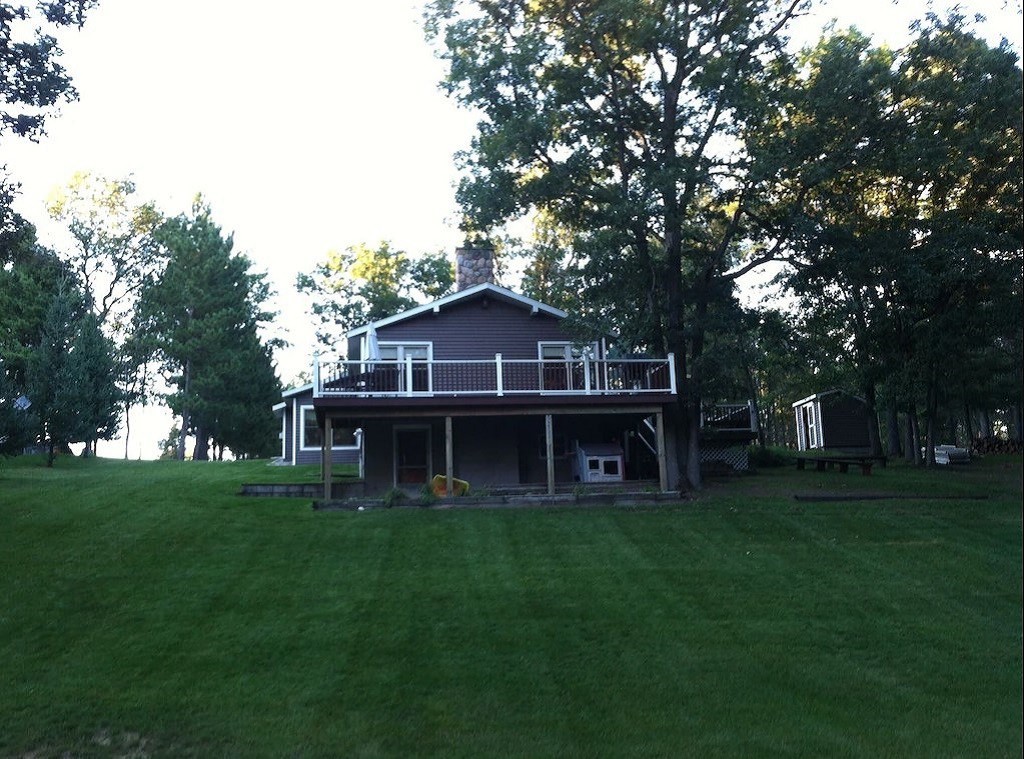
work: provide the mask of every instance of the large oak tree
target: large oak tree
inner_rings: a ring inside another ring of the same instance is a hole
[[[785,54],[783,30],[804,3],[761,0],[574,0],[435,0],[427,13],[427,25],[449,67],[445,87],[460,103],[481,113],[476,137],[464,157],[465,177],[458,192],[468,231],[487,234],[509,220],[538,211],[571,234],[584,297],[599,329],[615,328],[628,347],[673,352],[682,389],[675,419],[683,443],[680,458],[690,485],[700,486],[699,428],[703,380],[701,368],[709,310],[731,298],[733,280],[758,260],[772,258],[771,242],[762,248],[741,246],[751,232],[749,158],[738,138],[751,112],[751,94],[774,59]]]

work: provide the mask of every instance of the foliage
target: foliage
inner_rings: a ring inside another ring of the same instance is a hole
[[[38,427],[38,422],[30,405],[26,405],[27,397],[21,394],[20,389],[13,381],[7,370],[6,364],[0,358],[0,456],[16,455],[35,441],[35,434]]]
[[[56,38],[42,31],[42,22],[55,26],[83,25],[87,11],[96,5],[99,0],[51,0],[38,3],[34,10],[19,3],[0,3],[0,137],[6,132],[35,139],[42,134],[45,117],[58,102],[76,100],[77,95],[65,70],[56,60],[61,54]],[[23,33],[30,29],[32,33],[26,38]]]
[[[454,284],[454,271],[445,254],[440,252],[411,258],[404,252],[392,249],[389,243],[381,242],[375,249],[362,244],[351,247],[342,252],[331,250],[310,274],[300,273],[296,281],[297,290],[311,299],[310,311],[317,324],[317,338],[321,345],[330,350],[335,350],[348,330],[408,309],[425,300],[434,300],[450,292]]]
[[[0,690],[0,754],[7,756],[476,756],[834,756],[857,757],[1018,756],[1021,742],[1021,460],[994,457],[952,473],[891,465],[866,477],[776,469],[712,486],[698,499],[651,508],[411,509],[317,512],[287,499],[238,499],[239,484],[289,474],[262,461],[191,466],[185,463],[65,459],[49,471],[33,456],[0,463],[0,598],[0,649],[5,683]],[[792,493],[845,487],[938,497],[830,504],[793,501]]]
[[[748,452],[749,462],[755,469],[760,468],[777,468],[791,465],[793,461],[793,456],[792,452],[785,448],[777,446],[763,446],[757,445],[749,447]]]
[[[401,505],[408,500],[408,495],[400,488],[395,487],[388,490],[382,497],[382,504],[387,508],[391,508],[395,506]]]
[[[795,268],[785,281],[799,299],[806,331],[815,335],[823,377],[840,365],[852,372],[853,383],[874,410],[879,385],[889,404],[926,417],[928,447],[934,446],[940,401],[963,399],[967,382],[979,396],[991,395],[992,380],[1011,386],[1015,356],[1020,355],[1022,241],[1020,203],[1021,171],[1021,74],[1015,54],[1005,48],[992,49],[965,30],[962,17],[952,16],[944,22],[933,16],[919,26],[917,38],[902,52],[870,48],[868,40],[854,31],[835,35],[806,52],[792,82],[784,117],[764,121],[760,148],[786,166],[776,211],[790,215],[775,222],[794,227]],[[958,356],[958,377],[951,383],[946,369],[950,355]],[[1019,387],[1001,401],[1019,404]]]
[[[151,278],[142,293],[138,314],[139,333],[147,336],[151,348],[161,359],[165,377],[175,390],[166,399],[174,414],[183,416],[177,458],[184,458],[184,436],[191,433],[197,438],[193,459],[207,459],[211,439],[217,448],[229,447],[239,456],[269,451],[278,433],[271,409],[281,393],[269,349],[260,341],[257,330],[273,316],[261,308],[270,293],[263,274],[252,273],[249,258],[233,252],[233,242],[214,222],[209,208],[197,197],[191,213],[167,221],[159,231],[158,238],[166,250],[167,265],[158,277]]]
[[[27,394],[40,423],[39,436],[49,447],[48,465],[52,466],[55,451],[69,443],[83,441],[89,444],[99,438],[110,439],[117,431],[117,409],[120,397],[114,382],[112,344],[101,334],[97,318],[88,310],[84,294],[76,290],[70,282],[63,282],[54,295],[44,321],[40,343],[30,356],[27,369]]]
[[[54,113],[59,103],[77,100],[77,94],[66,71],[57,60],[62,53],[52,32],[61,27],[83,25],[87,13],[99,0],[41,0],[32,7],[18,2],[0,2],[0,145],[7,134],[36,140],[44,134],[44,123],[47,117]],[[17,186],[8,182],[4,169],[0,166],[0,234],[6,234],[12,221],[18,216],[10,209]]]
[[[19,217],[15,217],[9,227],[0,234],[0,360],[4,361],[11,380],[17,386],[24,387],[27,362],[31,352],[39,342],[46,313],[61,282],[73,279],[65,266],[55,254],[37,244],[34,227]]]
[[[595,333],[617,333],[625,347],[674,354],[683,390],[674,422],[682,433],[680,450],[690,484],[699,485],[699,416],[704,386],[699,364],[705,350],[708,311],[731,298],[732,282],[745,270],[775,255],[773,245],[740,244],[757,238],[758,223],[747,211],[755,205],[758,175],[737,139],[749,118],[760,118],[753,95],[771,62],[784,54],[781,31],[802,3],[748,0],[723,7],[709,3],[650,3],[645,0],[603,0],[567,3],[515,1],[502,3],[436,0],[428,12],[428,31],[439,43],[449,71],[444,86],[461,104],[482,114],[475,139],[465,156],[458,196],[470,233],[483,231],[535,211],[567,238],[573,274],[583,312]],[[536,275],[557,271],[567,258],[551,250]]]
[[[111,335],[119,336],[118,343],[124,340],[133,306],[145,281],[162,267],[163,257],[155,233],[163,218],[151,203],[134,204],[135,184],[130,179],[113,180],[78,171],[66,187],[54,192],[48,200],[48,211],[53,219],[66,223],[77,244],[77,250],[67,256],[68,263],[81,282],[90,306]]]

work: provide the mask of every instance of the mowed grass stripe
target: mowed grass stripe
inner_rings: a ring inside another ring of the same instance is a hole
[[[455,756],[1018,755],[1020,747],[1021,534],[1018,471],[979,467],[963,474],[996,495],[989,501],[885,502],[795,505],[790,497],[716,493],[687,504],[647,509],[445,511],[408,509],[315,513],[301,500],[237,498],[238,483],[268,479],[260,463],[210,465],[60,460],[54,474],[23,460],[0,467],[0,590],[0,649],[5,687],[0,688],[0,753],[119,755],[130,736],[143,736],[148,755]],[[783,474],[766,478],[779,493],[787,488]]]

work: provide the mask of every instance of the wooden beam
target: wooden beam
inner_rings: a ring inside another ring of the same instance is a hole
[[[324,424],[324,431],[322,443],[322,469],[324,481],[324,500],[331,500],[332,496],[332,440],[333,436],[332,421],[330,415],[325,415]]]
[[[334,410],[353,420],[399,418],[437,418],[450,414],[454,417],[488,417],[558,415],[632,415],[642,417],[646,417],[663,410],[661,405],[617,406],[546,406],[470,407],[455,405],[448,405],[443,407],[426,408],[422,409],[413,407],[369,407],[356,410],[347,408],[341,411],[340,407],[330,407]]]
[[[445,416],[445,439],[446,475],[446,496],[451,497],[453,493],[453,431],[452,416]]]
[[[656,430],[657,452],[659,476],[659,486],[661,491],[664,492],[668,490],[668,482],[664,420],[664,414],[660,411],[656,413]]]
[[[555,495],[554,468],[554,462],[553,423],[553,418],[551,414],[545,414],[545,436],[546,454],[547,476],[547,491],[549,495]]]

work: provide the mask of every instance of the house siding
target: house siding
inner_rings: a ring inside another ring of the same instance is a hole
[[[313,403],[311,390],[285,398],[286,405],[283,412],[283,434],[282,457],[285,462],[294,465],[321,464],[321,449],[301,449],[301,431],[299,427],[302,407],[312,408]],[[359,448],[346,448],[332,451],[332,462],[336,464],[359,464]]]
[[[562,327],[561,320],[542,312],[534,315],[526,308],[493,298],[476,297],[441,309],[437,314],[428,312],[406,320],[380,328],[377,333],[381,342],[432,342],[434,360],[492,360],[497,352],[506,359],[523,359],[536,360],[538,356],[537,342],[568,342],[573,338]]]

